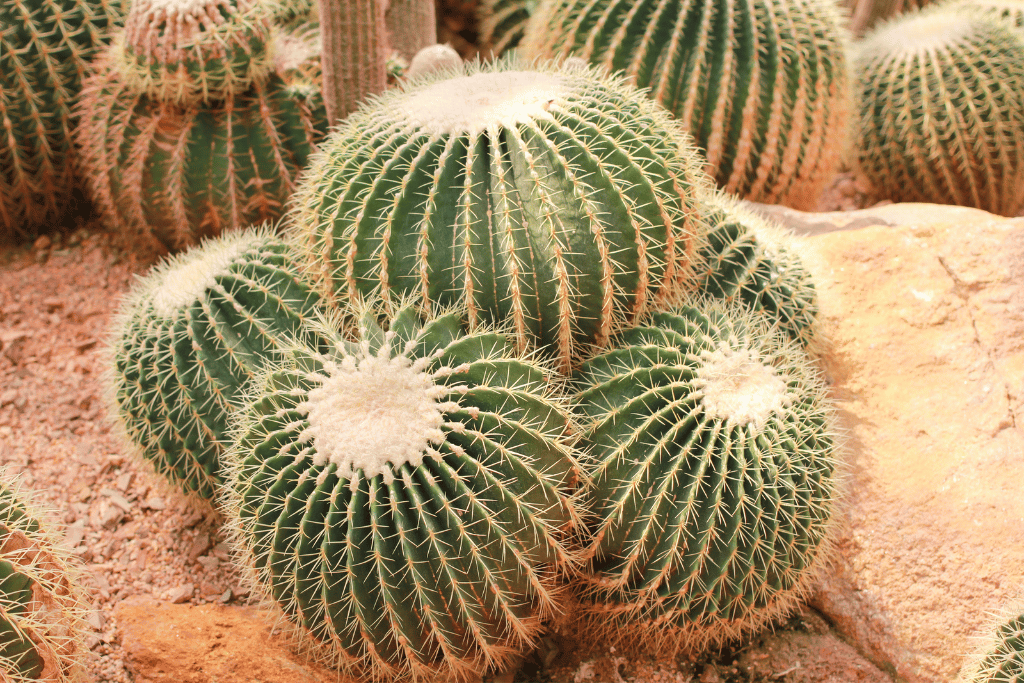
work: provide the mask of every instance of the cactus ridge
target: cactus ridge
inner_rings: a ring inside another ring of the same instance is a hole
[[[248,408],[237,414],[228,509],[235,511],[237,541],[253,578],[278,604],[314,654],[352,672],[378,679],[469,679],[488,667],[501,666],[537,639],[541,619],[560,611],[557,575],[579,563],[565,536],[579,522],[571,489],[579,475],[572,453],[560,440],[568,425],[568,412],[550,392],[549,371],[516,351],[508,336],[494,331],[465,332],[464,310],[423,318],[412,305],[401,304],[392,317],[366,306],[346,340],[318,328],[334,344],[325,354],[299,344],[263,371],[252,386]]]
[[[621,631],[673,649],[694,649],[722,643],[765,624],[795,607],[829,552],[835,489],[836,450],[833,414],[823,385],[802,348],[778,334],[761,314],[706,301],[652,314],[643,324],[617,335],[611,349],[585,362],[574,378],[579,419],[583,426],[579,445],[593,483],[586,496],[593,516],[593,566],[588,589],[590,627],[605,631],[626,625]]]
[[[594,64],[622,73],[675,115],[705,153],[709,172],[723,190],[757,201],[811,209],[840,160],[849,113],[850,87],[845,54],[847,34],[838,8],[833,0],[750,0],[698,2],[694,0],[545,0],[538,8],[519,47],[524,57],[533,59],[578,56]]]
[[[984,648],[981,653],[970,658],[959,680],[965,683],[1019,683],[1024,680],[1024,603],[1019,603],[1006,614],[998,618],[1001,620],[984,641]]]
[[[264,360],[278,349],[284,336],[298,334],[303,321],[313,316],[319,298],[301,281],[286,245],[266,229],[246,231],[215,240],[162,264],[140,282],[122,304],[108,347],[108,387],[112,409],[132,447],[178,490],[210,502],[223,479],[220,464],[229,413],[239,401],[241,388]]]
[[[517,46],[525,34],[526,27],[538,4],[538,0],[482,0],[477,9],[480,27],[480,44],[489,47],[496,56],[503,55]]]
[[[947,0],[942,7],[955,8],[960,8],[973,13],[979,13],[1003,20],[1018,29],[1024,28],[1024,0]]]
[[[377,296],[386,300],[412,295],[428,306],[467,302],[471,324],[511,322],[520,349],[534,340],[566,366],[590,346],[602,344],[616,327],[637,317],[674,284],[690,278],[704,226],[695,210],[696,189],[707,185],[687,137],[658,108],[619,81],[585,68],[540,67],[522,72],[515,61],[507,60],[491,65],[466,65],[467,76],[442,75],[417,80],[405,89],[388,91],[352,115],[325,141],[293,203],[288,227],[307,247],[309,264],[329,297]]]

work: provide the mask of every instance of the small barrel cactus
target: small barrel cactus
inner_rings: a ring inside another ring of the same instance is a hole
[[[495,55],[502,55],[517,46],[525,34],[527,24],[536,9],[539,0],[481,0],[477,10],[480,27],[480,42],[482,46],[489,47]]]
[[[228,414],[239,399],[241,387],[268,356],[275,352],[284,337],[301,333],[300,326],[315,313],[319,298],[301,281],[287,245],[267,231],[248,230],[213,240],[161,265],[139,283],[123,303],[108,347],[112,407],[131,445],[178,489],[210,502],[223,478],[219,463],[228,422]]]
[[[469,76],[421,78],[403,90],[389,91],[347,119],[325,142],[296,196],[289,226],[302,240],[329,296],[417,297],[424,305],[450,305],[465,299],[471,323],[510,321],[520,349],[536,340],[565,367],[589,345],[602,345],[616,326],[634,319],[671,286],[690,277],[704,228],[695,206],[696,190],[707,185],[688,137],[663,112],[634,89],[582,66],[524,71],[508,60],[494,65],[466,65]]]
[[[1024,683],[1024,603],[1020,603],[1004,618],[985,641],[985,649],[981,654],[972,658],[960,680],[966,683]]]
[[[236,443],[228,453],[234,485],[227,508],[237,513],[237,539],[249,568],[319,655],[349,670],[378,679],[465,679],[505,663],[537,638],[542,619],[561,609],[556,575],[578,563],[566,543],[578,517],[572,492],[579,474],[573,455],[561,440],[568,427],[568,413],[552,395],[549,372],[518,352],[508,335],[490,331],[465,332],[462,312],[424,318],[406,303],[388,318],[368,308],[347,340],[336,337],[328,353],[298,346],[264,371],[253,387],[251,404],[237,415]]]
[[[587,496],[593,520],[593,566],[588,614],[598,628],[628,626],[622,633],[637,634],[676,648],[691,649],[721,642],[764,624],[793,608],[829,552],[835,491],[836,450],[832,408],[803,348],[773,331],[762,315],[716,303],[682,306],[652,315],[642,324],[617,336],[611,349],[585,362],[574,377],[582,431],[579,445],[594,483]]]
[[[860,92],[856,156],[860,169],[879,194],[895,201],[932,202],[970,206],[1005,215],[1015,215],[1024,205],[1024,36],[1007,24],[966,7],[943,6],[912,13],[877,27],[859,46],[855,60]]]
[[[6,471],[0,469],[0,680],[12,683],[43,681],[50,683],[68,683],[81,680],[84,673],[82,662],[84,636],[88,628],[86,620],[88,605],[86,594],[79,581],[79,573],[60,537],[48,524],[46,514]]]
[[[840,163],[849,113],[850,87],[846,54],[847,33],[836,0],[710,0],[702,2],[589,0],[544,0],[538,7],[519,49],[525,59],[577,56],[627,76],[677,117],[706,155],[709,172],[723,189],[751,200],[786,204],[803,209],[814,208],[823,188]]]

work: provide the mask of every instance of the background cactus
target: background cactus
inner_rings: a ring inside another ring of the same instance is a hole
[[[548,371],[517,352],[509,336],[491,331],[465,332],[463,315],[451,312],[425,319],[405,304],[388,320],[368,310],[349,341],[336,338],[333,350],[322,355],[300,345],[264,372],[253,388],[251,405],[237,416],[236,444],[230,452],[234,486],[228,508],[238,513],[238,543],[257,578],[321,656],[374,679],[466,679],[506,662],[536,639],[541,619],[560,609],[555,573],[575,564],[564,538],[578,517],[570,494],[579,474],[572,454],[560,441],[568,426],[567,413],[551,395]]]
[[[856,61],[859,78],[860,106],[856,153],[860,169],[878,193],[895,201],[934,202],[970,206],[1005,215],[1015,215],[1024,205],[1024,37],[1008,25],[976,11],[949,6],[924,10],[884,24],[867,36],[859,46]]]
[[[1021,683],[1024,679],[1024,604],[1020,604],[1009,613],[986,640],[984,652],[973,659],[966,668],[966,673],[960,679],[966,683]]]
[[[539,0],[481,0],[478,9],[480,32],[480,45],[491,49],[495,55],[501,55],[516,47],[524,36],[527,24],[536,9]]]
[[[381,295],[385,300],[412,294],[425,305],[447,305],[465,299],[471,322],[510,320],[520,349],[533,339],[548,347],[565,366],[588,345],[603,343],[617,325],[636,318],[671,285],[689,277],[704,227],[695,210],[695,191],[707,184],[688,139],[657,107],[623,83],[582,68],[520,71],[512,61],[489,66],[467,65],[467,76],[418,80],[406,89],[389,91],[350,117],[328,138],[295,198],[289,227],[309,249],[308,259],[331,296]]]
[[[576,56],[624,74],[674,114],[706,154],[709,172],[723,189],[751,200],[786,204],[803,209],[813,209],[822,190],[839,166],[849,114],[850,87],[845,49],[847,37],[841,12],[833,0],[710,0],[690,3],[679,0],[639,0],[630,3],[611,0],[544,0],[540,5],[519,48],[526,59]]]
[[[689,649],[719,643],[764,624],[793,608],[828,552],[835,491],[835,434],[825,389],[801,347],[770,331],[770,322],[741,308],[713,304],[678,308],[654,314],[642,324],[617,336],[611,349],[585,362],[575,377],[576,403],[582,424],[581,445],[594,483],[587,496],[593,518],[593,576],[590,581],[589,619],[604,632],[629,623],[616,637],[638,637]]]
[[[88,59],[102,43],[105,29],[122,18],[120,0],[6,0],[0,4],[0,171],[0,242],[26,236],[65,211],[75,184],[71,130],[73,125],[72,106],[80,90]]]
[[[974,13],[981,13],[1007,21],[1018,30],[1024,28],[1024,0],[947,0],[944,6],[953,7],[960,7],[967,11]]]
[[[140,454],[179,489],[211,501],[222,478],[219,462],[230,410],[239,399],[240,389],[262,362],[278,348],[282,335],[297,334],[303,320],[313,315],[318,299],[299,279],[287,246],[267,231],[245,231],[211,241],[161,265],[139,283],[122,305],[108,350],[110,373],[108,381],[112,407],[127,437]]]
[[[84,669],[82,665],[83,641],[86,630],[87,597],[79,582],[79,572],[57,533],[48,526],[46,514],[7,471],[0,469],[0,679],[12,683],[35,681],[62,683],[81,680]]]

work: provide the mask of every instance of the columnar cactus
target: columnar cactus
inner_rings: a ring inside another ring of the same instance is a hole
[[[81,680],[84,635],[86,631],[87,597],[79,581],[79,573],[60,537],[48,524],[46,514],[6,471],[0,470],[0,679],[13,683],[36,681],[63,683]]]
[[[877,192],[893,200],[957,204],[979,208],[998,214],[1013,215],[1024,206],[1024,38],[1013,28],[976,11],[949,6],[914,13],[880,26],[860,43],[856,60],[860,93],[860,112],[855,151],[860,168]]]
[[[64,211],[75,183],[72,155],[72,106],[79,93],[88,59],[101,46],[107,26],[122,20],[121,2],[100,0],[6,0],[0,3],[0,241],[26,235]]]
[[[411,294],[427,306],[467,301],[471,323],[510,321],[520,348],[535,339],[567,366],[587,346],[602,344],[617,325],[635,319],[673,284],[690,277],[704,227],[695,210],[696,190],[707,185],[687,136],[658,108],[629,86],[581,66],[522,71],[512,61],[491,65],[467,65],[468,76],[416,80],[407,89],[387,92],[348,118],[326,142],[297,193],[289,225],[300,236],[328,295],[356,298],[370,294],[389,299]]]
[[[514,48],[518,45],[525,33],[527,24],[536,9],[539,0],[484,0],[477,6],[480,26],[480,44],[489,47],[495,55],[501,55]]]
[[[612,349],[583,363],[575,378],[582,431],[580,442],[594,484],[588,492],[594,534],[589,616],[598,628],[630,626],[619,634],[638,634],[684,650],[722,642],[782,615],[796,604],[828,552],[835,491],[836,448],[831,408],[824,387],[801,347],[770,331],[770,323],[751,311],[715,305],[683,306],[654,315],[638,327],[617,335]]]
[[[976,657],[961,678],[964,683],[1021,683],[1024,679],[1024,606],[1019,605],[994,630],[993,634],[987,639],[986,647],[982,654]]]
[[[351,672],[379,679],[467,679],[503,664],[536,639],[542,619],[561,609],[556,575],[578,562],[565,543],[578,518],[572,491],[580,473],[570,450],[560,441],[568,428],[568,414],[552,393],[549,372],[518,351],[509,335],[491,331],[466,332],[461,311],[424,318],[408,303],[386,318],[369,309],[358,321],[358,330],[323,353],[299,345],[267,367],[253,387],[250,406],[237,414],[236,444],[229,453],[234,483],[227,508],[238,514],[237,538],[248,566],[316,653]]]
[[[840,162],[849,112],[850,89],[845,51],[847,35],[836,0],[712,0],[683,2],[679,0],[544,0],[539,6],[519,47],[524,59],[576,56],[624,74],[675,115],[705,152],[709,171],[722,189],[749,199],[811,209]]]
[[[301,281],[287,245],[267,231],[245,231],[217,239],[162,264],[140,282],[122,304],[108,350],[110,371],[108,382],[113,410],[131,445],[178,489],[204,500],[212,500],[222,477],[220,461],[230,411],[237,405],[241,388],[265,359],[275,352],[284,337],[299,334],[303,321],[313,317],[319,299]]]

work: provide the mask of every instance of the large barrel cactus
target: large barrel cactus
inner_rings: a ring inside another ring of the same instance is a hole
[[[185,15],[173,14],[163,1],[134,3],[123,34],[95,61],[95,72],[87,79],[80,104],[82,167],[93,197],[107,220],[122,232],[153,235],[170,249],[180,249],[222,232],[278,217],[318,139],[326,132],[326,116],[319,87],[319,50],[300,35],[272,25],[266,6],[236,0],[206,0],[189,3]]]
[[[1024,205],[1024,37],[1011,26],[972,7],[942,6],[913,13],[880,26],[859,44],[855,61],[860,93],[856,156],[860,169],[880,195],[896,201],[932,202],[970,206],[1005,215],[1015,215]]]
[[[964,683],[1024,683],[1024,603],[1019,603],[993,630],[985,640],[985,647],[980,654],[972,658],[970,664],[966,667],[960,680]]]
[[[43,681],[50,683],[68,683],[83,680],[83,642],[87,627],[88,598],[79,580],[80,573],[58,535],[49,524],[46,514],[6,471],[0,469],[0,680],[12,683]]]
[[[813,208],[840,161],[849,113],[850,88],[845,50],[847,34],[835,0],[657,0],[543,0],[531,21],[520,48],[524,58],[548,58],[573,55],[624,74],[675,115],[705,152],[709,170],[721,188],[751,200],[785,204],[804,209]]]
[[[696,190],[707,184],[688,138],[663,112],[634,89],[584,67],[521,70],[508,60],[491,66],[467,66],[471,75],[418,80],[406,89],[389,91],[348,118],[326,142],[297,194],[289,225],[302,239],[327,294],[357,298],[371,294],[390,299],[411,294],[426,305],[448,305],[465,299],[471,323],[509,321],[521,348],[534,339],[566,366],[588,346],[603,344],[615,327],[638,317],[673,284],[689,279],[705,228],[695,209]]]
[[[478,6],[477,12],[480,26],[480,46],[490,48],[495,55],[501,55],[516,47],[524,36],[528,22],[535,10],[539,0],[482,0]]]
[[[381,679],[472,679],[486,668],[505,664],[538,637],[542,619],[560,610],[557,575],[577,562],[565,541],[578,519],[572,492],[579,474],[574,458],[561,440],[568,430],[568,414],[552,396],[549,372],[518,352],[511,337],[494,331],[465,331],[464,311],[423,318],[411,305],[401,305],[389,318],[370,310],[357,317],[356,330],[323,353],[298,345],[265,371],[254,385],[251,406],[238,414],[237,442],[228,455],[234,469],[230,508],[238,520],[237,539],[249,567],[317,654],[354,673]]]
[[[109,387],[113,410],[132,447],[181,491],[211,502],[222,479],[220,460],[230,412],[237,404],[242,387],[260,365],[278,349],[284,338],[300,334],[303,322],[314,316],[318,299],[301,281],[287,245],[267,231],[244,231],[213,240],[155,268],[123,302],[109,345]]]
[[[89,57],[101,46],[107,28],[123,19],[120,0],[6,0],[0,3],[0,176],[0,241],[29,235],[47,221],[62,214],[76,184],[72,159],[73,104],[78,96]]]
[[[797,604],[828,551],[835,490],[836,450],[832,411],[824,388],[802,348],[771,330],[770,323],[757,314],[720,304],[685,305],[650,316],[644,323],[617,336],[611,349],[585,362],[574,378],[582,430],[580,443],[594,482],[587,495],[593,520],[593,572],[590,582],[589,620],[599,629],[620,628],[619,637],[636,636],[686,649],[718,644],[778,617]]]

